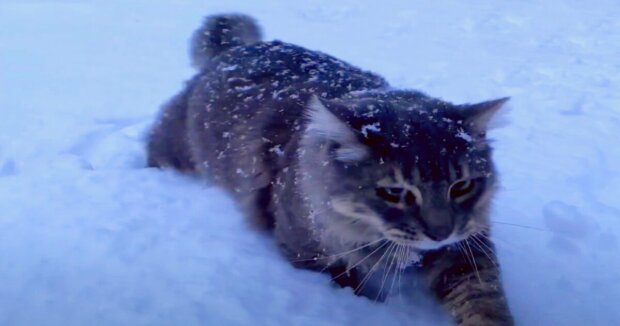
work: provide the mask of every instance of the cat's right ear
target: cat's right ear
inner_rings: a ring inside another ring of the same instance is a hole
[[[476,104],[467,104],[461,106],[465,115],[465,125],[469,132],[475,137],[484,136],[488,130],[501,126],[505,123],[505,118],[498,114],[509,100],[509,97],[497,99]]]
[[[306,129],[306,136],[312,137],[316,137],[333,142],[339,145],[335,152],[335,159],[342,162],[356,162],[362,160],[368,156],[368,150],[364,145],[359,142],[355,133],[351,128],[336,115],[316,95],[312,95],[307,104],[306,115],[308,122]],[[332,109],[337,109],[336,105],[331,105]]]

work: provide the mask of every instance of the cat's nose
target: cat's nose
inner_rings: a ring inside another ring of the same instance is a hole
[[[448,226],[436,226],[438,227],[427,228],[424,232],[429,238],[435,241],[441,241],[449,237],[452,232],[452,228]]]

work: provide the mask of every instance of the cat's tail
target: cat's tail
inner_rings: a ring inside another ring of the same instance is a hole
[[[205,67],[209,59],[233,47],[243,45],[249,45],[260,41],[262,36],[260,28],[253,17],[241,14],[221,14],[206,17],[201,27],[192,36],[190,48],[190,53],[192,64],[195,68],[200,69]]]

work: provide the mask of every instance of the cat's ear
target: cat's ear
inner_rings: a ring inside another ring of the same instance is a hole
[[[321,99],[313,94],[307,104],[306,115],[308,122],[306,129],[306,135],[310,137],[319,138],[337,143],[338,147],[335,151],[335,159],[342,162],[356,162],[362,160],[368,156],[368,149],[362,144],[358,140],[354,131],[331,110],[335,110],[339,109],[337,105],[325,105]]]
[[[467,104],[461,106],[462,113],[465,117],[464,121],[465,129],[473,135],[484,137],[484,136],[488,130],[499,126],[503,123],[499,113],[506,110],[501,110],[510,98],[508,97],[497,99],[475,104]]]

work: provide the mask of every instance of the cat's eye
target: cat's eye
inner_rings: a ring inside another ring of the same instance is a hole
[[[380,198],[388,202],[395,203],[396,203],[400,202],[402,194],[404,190],[403,188],[399,187],[377,187],[376,190],[376,195]]]
[[[478,186],[478,182],[474,179],[468,179],[464,180],[461,180],[454,183],[450,186],[448,193],[450,199],[458,201],[464,201],[474,195]]]

